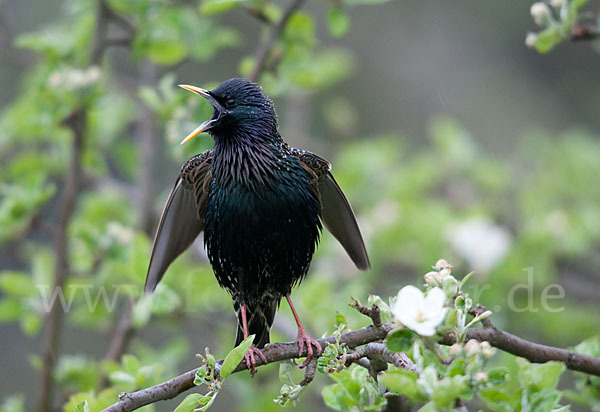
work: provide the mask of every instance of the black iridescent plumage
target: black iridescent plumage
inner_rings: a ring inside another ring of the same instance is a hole
[[[195,156],[184,165],[163,212],[156,236],[146,282],[146,291],[153,291],[172,261],[189,246],[202,230],[208,255],[218,281],[232,296],[239,321],[236,345],[248,334],[255,334],[255,346],[261,349],[269,340],[269,329],[272,324],[278,304],[283,297],[289,298],[292,287],[306,275],[319,238],[322,221],[340,242],[360,269],[368,269],[369,262],[359,229],[350,206],[329,170],[329,163],[315,154],[289,147],[280,136],[272,103],[257,85],[244,79],[230,79],[209,92],[192,86],[182,86],[207,98],[215,108],[214,115],[190,136],[207,130],[215,140],[214,149]],[[311,354],[314,341],[308,338],[297,318],[300,341],[302,333]]]

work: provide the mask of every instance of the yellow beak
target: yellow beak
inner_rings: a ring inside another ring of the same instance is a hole
[[[187,142],[198,135],[210,129],[213,125],[218,119],[220,115],[221,111],[221,107],[217,100],[211,95],[209,91],[195,86],[187,85],[178,85],[182,88],[197,94],[207,99],[213,106],[217,112],[217,117],[204,122],[183,139],[182,144]]]

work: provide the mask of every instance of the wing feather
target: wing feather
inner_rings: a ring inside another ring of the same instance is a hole
[[[356,218],[349,202],[330,171],[330,164],[324,159],[310,152],[296,149],[290,149],[293,154],[312,177],[313,188],[320,198],[321,204],[321,218],[325,226],[340,243],[344,248],[359,270],[367,270],[371,267],[364,242]]]
[[[160,281],[170,264],[189,247],[204,228],[204,216],[206,205],[208,186],[210,179],[210,166],[212,158],[212,153],[207,151],[190,159],[184,166],[170,194],[161,216],[154,241],[145,286],[145,293],[152,292]]]

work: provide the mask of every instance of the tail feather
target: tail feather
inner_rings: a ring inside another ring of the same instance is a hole
[[[276,300],[270,300],[264,303],[264,301],[257,305],[246,305],[246,312],[248,327],[248,331],[249,335],[255,335],[254,346],[258,348],[263,348],[266,344],[270,343],[270,329],[273,323],[278,303]],[[239,345],[244,339],[243,326],[240,306],[236,303],[233,304],[238,318],[237,330],[235,346]]]

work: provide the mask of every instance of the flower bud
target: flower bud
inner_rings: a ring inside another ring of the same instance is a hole
[[[443,284],[443,289],[446,294],[446,295],[450,297],[455,295],[457,293],[458,289],[458,282],[454,277],[450,276],[448,276],[442,280]]]
[[[456,343],[449,347],[448,353],[449,355],[454,357],[458,356],[462,353],[462,349],[460,344]]]
[[[427,285],[432,287],[441,286],[442,286],[442,283],[438,272],[432,271],[430,272],[429,272],[424,275],[424,279]]]
[[[437,261],[434,267],[437,271],[448,268],[452,268],[452,267],[445,259],[441,259]]]
[[[439,274],[442,280],[450,276],[451,276],[451,269],[449,268],[445,268],[441,270],[440,269]]]
[[[496,349],[490,345],[490,343],[486,341],[484,341],[480,343],[480,347],[482,355],[485,359],[492,357],[495,353]]]
[[[480,352],[480,344],[477,340],[473,339],[471,339],[466,343],[464,347],[465,353],[467,357],[473,357],[479,354]]]
[[[529,48],[534,48],[536,44],[537,40],[537,36],[535,33],[531,32],[529,32],[526,37],[525,41],[525,45]]]
[[[530,12],[536,24],[540,26],[544,26],[548,23],[551,16],[551,11],[547,4],[540,2],[536,2],[530,7]]]
[[[489,379],[488,375],[484,372],[477,372],[474,376],[474,380],[476,384],[481,385],[486,383],[490,380]]]

